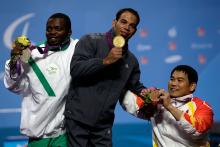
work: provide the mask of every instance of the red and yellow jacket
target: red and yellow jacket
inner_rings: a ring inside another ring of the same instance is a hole
[[[125,96],[123,103],[122,103],[126,111],[137,117],[144,119],[150,120],[152,125],[152,130],[153,146],[156,147],[172,147],[179,146],[177,147],[194,146],[192,147],[201,146],[208,146],[208,131],[211,127],[213,123],[213,112],[211,106],[206,102],[197,97],[193,97],[193,94],[188,95],[178,98],[172,99],[172,103],[175,107],[184,112],[184,113],[180,120],[176,121],[172,114],[168,111],[160,104],[155,107],[148,106],[144,106],[144,101],[133,93],[128,91]]]

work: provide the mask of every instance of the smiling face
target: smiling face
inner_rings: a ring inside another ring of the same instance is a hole
[[[135,15],[128,11],[126,11],[122,13],[118,19],[119,20],[113,20],[112,25],[115,31],[116,35],[120,35],[124,37],[127,40],[132,37],[135,32],[136,32],[137,22],[137,17]]]
[[[188,77],[186,73],[182,71],[176,71],[178,70],[174,71],[170,78],[169,82],[168,83],[168,90],[169,92],[171,97],[176,98],[174,97],[179,97],[187,95],[193,93],[193,91],[194,91],[196,87],[196,83],[190,83]]]
[[[69,30],[67,26],[64,18],[50,18],[47,22],[46,31],[47,43],[50,45],[54,45],[52,46],[59,45],[65,40],[65,39],[71,35],[71,31]]]

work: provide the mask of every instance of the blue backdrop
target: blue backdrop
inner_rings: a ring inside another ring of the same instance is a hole
[[[73,38],[79,38],[86,33],[97,32],[106,32],[111,26],[112,21],[115,17],[115,14],[118,9],[126,7],[131,7],[135,9],[140,13],[141,19],[137,32],[130,42],[130,48],[139,60],[142,74],[141,78],[143,83],[147,86],[154,86],[167,89],[167,83],[171,69],[178,64],[187,64],[193,66],[199,72],[199,80],[196,95],[208,101],[213,107],[215,114],[215,121],[220,121],[220,115],[216,115],[220,112],[219,101],[220,93],[218,93],[220,86],[219,70],[220,58],[220,0],[166,0],[108,0],[89,0],[31,0],[8,0],[6,1],[1,1],[0,10],[0,49],[1,47],[0,61],[0,128],[9,127],[18,127],[20,122],[20,104],[21,98],[5,89],[3,84],[4,66],[6,60],[9,56],[11,43],[14,38],[23,34],[27,35],[34,44],[45,40],[45,25],[48,17],[55,12],[62,12],[68,14],[72,20]],[[124,112],[119,105],[117,106],[115,124],[134,123],[145,123],[145,121],[135,118]]]

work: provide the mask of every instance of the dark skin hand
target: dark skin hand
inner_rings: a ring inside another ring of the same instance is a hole
[[[106,58],[103,59],[103,64],[107,65],[110,64],[111,64],[117,61],[122,58],[123,55],[122,52],[123,51],[122,48],[117,48],[115,47],[111,49]]]

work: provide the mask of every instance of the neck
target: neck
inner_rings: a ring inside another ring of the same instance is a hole
[[[69,46],[70,42],[70,37],[67,38],[59,45],[52,46],[47,44],[48,48],[48,50],[55,51],[64,50]]]
[[[189,95],[185,95],[180,97],[174,97],[171,99],[175,99],[173,100],[183,102],[191,100],[193,98],[193,94],[187,94]]]

